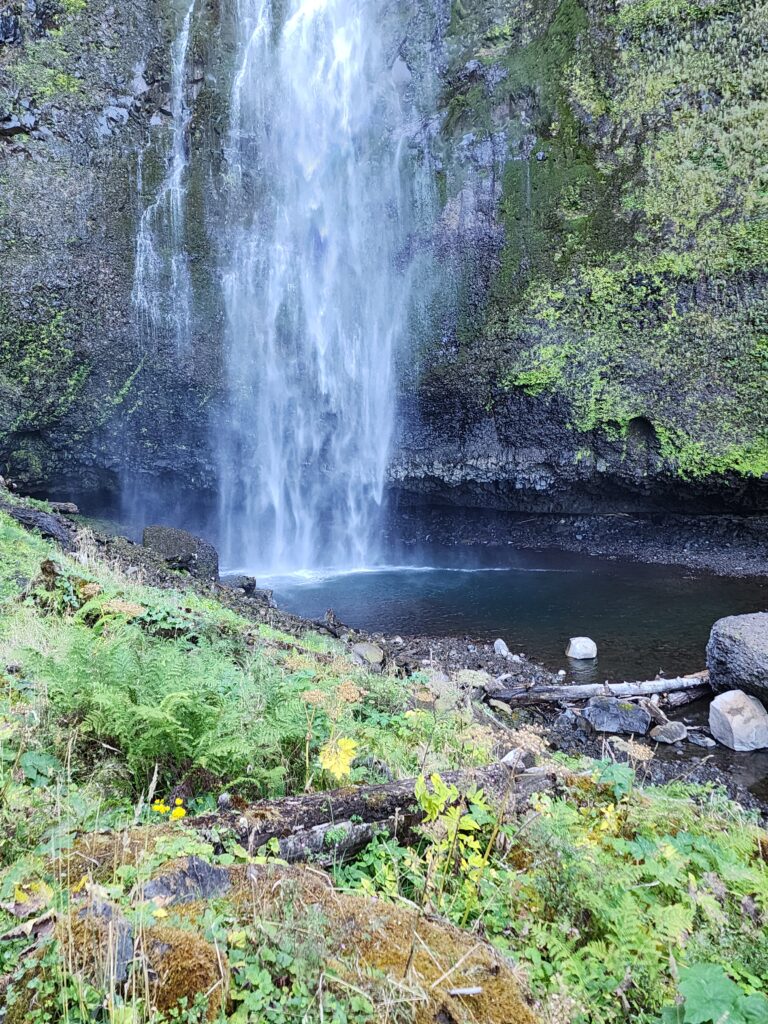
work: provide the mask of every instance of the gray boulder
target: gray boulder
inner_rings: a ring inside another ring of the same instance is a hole
[[[590,699],[583,713],[583,717],[588,721],[595,732],[621,734],[645,735],[649,729],[651,718],[648,712],[643,708],[612,696],[599,696]]]
[[[733,750],[746,751],[768,748],[768,714],[760,701],[740,690],[732,690],[715,697],[710,706],[709,724],[713,737],[719,742]]]
[[[510,657],[510,652],[508,646],[504,640],[498,637],[493,644],[494,652],[497,655],[506,658]]]
[[[672,744],[686,739],[688,735],[688,730],[684,723],[676,721],[669,721],[653,728],[650,733],[651,738],[659,743]]]
[[[716,691],[724,691],[737,689],[768,700],[768,613],[754,613],[722,618],[713,625],[707,647],[707,664],[710,674],[710,683]]]
[[[378,645],[368,642],[364,642],[353,645],[352,654],[354,660],[360,665],[373,672],[380,673],[383,668],[385,656],[383,651]]]
[[[597,647],[594,641],[588,637],[572,637],[569,641],[566,651],[566,656],[575,660],[594,660],[597,656]]]
[[[206,541],[184,530],[162,526],[149,526],[143,532],[143,547],[153,551],[166,561],[170,567],[187,571],[191,575],[199,579],[208,581],[218,580],[219,570],[219,562],[217,550]]]

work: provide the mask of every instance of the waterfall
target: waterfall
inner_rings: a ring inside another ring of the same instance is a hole
[[[237,63],[231,97],[223,284],[227,318],[227,399],[219,429],[221,545],[225,563],[276,572],[311,566],[348,567],[374,561],[389,447],[395,413],[395,355],[407,328],[414,261],[408,251],[420,189],[413,183],[415,162],[408,150],[416,115],[409,69],[382,27],[388,5],[373,0],[237,0]]]
[[[143,340],[157,341],[158,337],[167,336],[174,339],[179,357],[188,356],[191,344],[192,286],[185,233],[186,176],[189,159],[189,133],[192,111],[187,95],[187,69],[193,13],[196,0],[191,0],[171,50],[170,109],[172,140],[166,173],[152,201],[142,213],[137,234],[132,303],[139,320],[140,334]],[[139,162],[139,196],[143,190],[143,156]]]

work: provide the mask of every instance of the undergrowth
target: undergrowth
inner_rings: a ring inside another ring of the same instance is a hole
[[[497,814],[481,791],[470,794],[464,806],[454,803],[457,794],[435,777],[433,792],[416,789],[428,817],[417,844],[405,846],[388,837],[378,837],[354,863],[336,870],[340,886],[393,899],[405,898],[489,939],[524,966],[533,993],[544,1015],[557,1004],[571,1024],[600,1024],[630,1020],[638,1024],[655,1024],[663,1012],[665,1022],[755,1022],[768,1020],[768,877],[766,835],[742,810],[718,794],[702,787],[679,785],[639,790],[630,767],[596,762],[594,769],[565,777],[563,795],[540,794],[527,816]],[[711,999],[711,1016],[701,1015],[701,1000]],[[695,980],[709,978],[706,998]]]
[[[76,557],[65,555],[0,513],[0,1019],[5,1024],[195,1024],[206,1020],[298,1024],[421,1024],[440,1012],[432,989],[443,982],[457,986],[452,1019],[470,1024],[492,969],[480,986],[444,980],[489,942],[516,964],[510,1008],[483,1017],[493,1024],[531,1024],[516,987],[521,980],[543,1024],[764,1024],[768,1019],[768,836],[751,817],[716,791],[681,784],[642,789],[626,765],[564,760],[553,767],[558,783],[522,810],[475,790],[462,797],[439,773],[493,760],[493,735],[473,721],[472,708],[423,711],[426,680],[369,674],[349,661],[342,644],[316,634],[295,638],[267,625],[255,625],[192,589],[160,590],[106,562],[85,536]],[[283,866],[275,843],[247,851],[225,824],[194,831],[195,814],[211,815],[226,790],[226,805],[409,776],[418,777],[412,801],[424,811],[424,823],[393,838],[383,833],[335,870],[336,891],[322,871]],[[143,895],[146,885],[190,861],[234,874],[230,891],[178,906]],[[118,920],[135,938],[130,970],[118,978]],[[446,945],[435,968],[435,948],[419,952],[417,934],[437,926]],[[430,986],[414,977],[413,963],[422,954],[438,973]],[[249,872],[274,869],[276,879],[248,889]],[[82,925],[82,914],[95,908],[111,922]]]

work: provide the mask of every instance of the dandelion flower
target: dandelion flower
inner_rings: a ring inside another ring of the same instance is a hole
[[[178,820],[186,816],[186,810],[181,806],[176,806],[170,814],[170,818],[173,820]]]

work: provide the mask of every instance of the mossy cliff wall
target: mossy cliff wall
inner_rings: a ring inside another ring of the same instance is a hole
[[[419,388],[404,397],[408,413],[391,476],[405,491],[468,504],[567,509],[632,503],[638,496],[683,504],[707,496],[751,507],[765,503],[768,474],[768,49],[768,6],[743,0],[454,0],[446,42],[446,75],[440,136],[443,158],[439,184],[445,205],[437,241],[451,303],[448,315],[423,348]]]
[[[391,482],[403,495],[484,507],[569,509],[622,507],[640,501],[696,505],[702,498],[746,508],[765,506],[768,471],[768,197],[768,10],[765,3],[727,0],[434,0],[430,10],[443,77],[438,111],[417,129],[416,148],[430,147],[441,212],[433,237],[414,241],[431,249],[436,265],[434,294],[402,359],[400,435],[392,459]],[[183,0],[39,0],[0,0],[0,468],[32,490],[178,495],[215,493],[216,463],[211,450],[211,413],[221,396],[222,324],[216,253],[223,240],[216,194],[223,177],[234,4],[226,0],[197,0],[186,86],[195,107],[189,133],[186,228],[195,303],[192,347],[181,358],[169,333],[140,331],[131,302],[138,220],[163,180],[170,143],[170,48],[187,6]]]
[[[175,0],[41,0],[4,4],[0,1],[0,447],[0,473],[8,473],[25,488],[72,493],[100,491],[116,497],[130,479],[137,490],[155,488],[159,477],[200,487],[211,474],[206,445],[206,404],[218,378],[219,355],[211,343],[195,345],[194,359],[178,361],[170,337],[142,337],[131,303],[137,223],[164,174],[171,127],[169,104],[169,51],[184,12]],[[205,25],[216,25],[216,3],[199,0],[201,37],[194,42],[201,55],[205,53]],[[201,338],[212,339],[218,311],[210,307],[197,327]],[[196,268],[201,281],[207,274],[207,248],[196,239]],[[200,79],[190,85],[205,101],[206,81],[194,64],[189,75]],[[207,150],[199,125],[189,145]],[[199,192],[199,174],[189,190]]]

